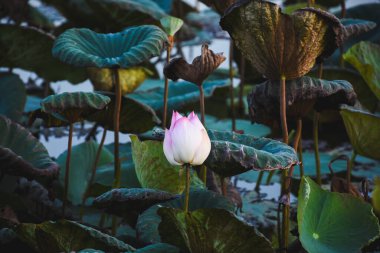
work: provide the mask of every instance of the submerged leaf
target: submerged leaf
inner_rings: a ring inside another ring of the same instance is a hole
[[[156,26],[148,25],[133,27],[118,33],[100,34],[85,28],[74,28],[66,31],[58,37],[54,44],[52,51],[53,55],[68,64],[79,67],[86,67],[109,68],[119,67],[124,68],[132,67],[155,56],[159,55],[167,39],[166,35],[161,29]]]
[[[338,252],[353,253],[359,252],[360,248],[376,239],[380,233],[379,221],[373,213],[372,207],[368,204],[357,198],[347,194],[338,193],[325,191],[318,185],[308,177],[303,177],[300,188],[297,219],[298,219],[300,238],[302,245],[309,253],[334,253]]]
[[[211,50],[209,50],[207,44],[203,44],[202,49],[201,56],[196,57],[191,64],[187,63],[185,59],[181,58],[176,58],[170,61],[170,63],[164,67],[164,75],[168,78],[174,81],[181,79],[191,82],[197,85],[201,85],[208,76],[226,59],[221,52],[216,54]]]
[[[164,207],[158,209],[158,213],[161,217],[162,221],[159,226],[159,230],[163,241],[178,246],[182,251],[195,253],[208,252],[231,253],[241,253],[245,252],[256,253],[272,253],[274,252],[269,241],[259,232],[255,228],[240,220],[230,212],[222,209],[200,209],[187,213],[182,210]]]
[[[319,9],[307,8],[301,9],[289,15],[282,13],[279,5],[274,4],[266,1],[251,0],[237,2],[228,9],[221,20],[221,25],[223,29],[228,31],[233,39],[235,44],[258,71],[270,79],[274,80],[278,80],[282,77],[289,79],[294,79],[305,75],[314,65],[317,59],[322,60],[332,54],[343,42],[343,26],[335,16]]]
[[[19,76],[14,74],[10,74],[0,73],[0,94],[3,94],[0,103],[0,115],[3,115],[15,121],[19,121],[22,115],[26,101],[26,91],[25,86]]]

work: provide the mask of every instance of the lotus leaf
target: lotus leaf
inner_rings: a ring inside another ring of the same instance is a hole
[[[0,73],[0,93],[5,94],[0,101],[0,115],[3,115],[15,121],[19,121],[22,115],[26,101],[26,93],[25,86],[21,79],[17,75],[13,74],[4,74]]]
[[[379,221],[373,213],[372,206],[353,196],[343,193],[329,192],[320,188],[320,186],[307,177],[303,177],[300,187],[297,218],[299,226],[298,228],[302,245],[309,253],[317,253],[321,252],[330,253],[342,252],[349,253],[354,253],[359,252],[361,247],[376,239],[380,233]]]
[[[2,48],[0,55],[0,66],[2,67],[19,68],[34,72],[39,76],[48,81],[54,81],[67,80],[72,83],[75,84],[82,82],[87,78],[84,70],[74,68],[63,64],[51,56],[50,49],[52,48],[54,41],[54,37],[40,30],[33,28],[29,28],[20,26],[0,24],[0,48]],[[19,52],[22,52],[21,56]]]
[[[55,57],[68,64],[78,67],[86,67],[109,68],[119,67],[124,68],[132,67],[157,55],[159,55],[167,39],[166,35],[161,29],[156,26],[148,25],[133,27],[118,33],[103,34],[97,33],[85,28],[75,28],[67,30],[56,39],[52,52]]]
[[[159,230],[163,241],[177,246],[182,250],[186,252],[201,253],[201,252],[240,253],[265,253],[274,252],[270,242],[259,232],[255,228],[240,220],[234,214],[222,209],[200,209],[187,213],[182,210],[165,207],[158,209],[158,213],[161,217],[162,221],[159,226]]]
[[[107,212],[121,216],[125,215],[130,211],[135,211],[139,213],[154,205],[158,203],[165,202],[172,199],[176,198],[176,195],[171,194],[167,192],[162,191],[153,189],[141,188],[121,188],[117,189],[114,189],[103,194],[95,199],[93,204],[99,208],[106,209]]]
[[[136,228],[139,240],[140,240],[146,243],[157,243],[161,241],[161,239],[158,231],[158,227],[161,221],[161,217],[157,213],[157,211],[161,206],[177,208],[182,208],[185,198],[183,194],[181,198],[168,201],[151,207],[141,214],[138,219],[136,226]],[[234,205],[226,198],[219,194],[212,191],[202,190],[191,190],[189,197],[189,210],[194,211],[201,208],[215,208],[224,209],[230,211],[234,211]]]
[[[372,91],[380,101],[380,66],[379,62],[380,58],[380,46],[376,44],[369,42],[361,42],[356,44],[347,51],[343,56],[344,60],[348,61],[352,65],[358,70]]]
[[[227,177],[243,173],[250,170],[274,170],[287,169],[298,163],[298,158],[296,152],[290,147],[281,142],[265,138],[257,138],[253,136],[244,134],[237,134],[232,132],[208,130],[208,134],[211,141],[211,150],[210,154],[205,162],[206,166],[218,174]]]
[[[380,153],[378,152],[380,149],[380,138],[379,134],[380,122],[380,117],[376,115],[350,107],[346,106],[342,106],[340,113],[342,117],[348,134],[352,145],[356,153],[373,159],[380,160]]]
[[[286,86],[286,99],[288,107],[288,113],[289,115],[297,118],[306,116],[311,110],[313,108],[318,111],[329,109],[338,109],[340,104],[346,104],[353,105],[356,100],[356,95],[353,88],[349,82],[342,80],[330,81],[312,78],[305,76],[298,79],[287,81]],[[250,115],[253,122],[264,123],[280,117],[279,112],[279,99],[280,85],[278,81],[268,81],[265,82],[256,86],[252,92],[248,97]]]
[[[180,177],[179,173],[181,167],[170,165],[165,156],[163,150],[162,142],[156,141],[141,141],[135,136],[131,136],[132,146],[132,155],[135,166],[136,173],[142,187],[163,190],[172,193],[181,193],[185,188],[185,177]],[[191,183],[193,187],[204,188],[203,184],[196,174],[192,173],[191,178]]]
[[[274,80],[280,80],[283,76],[287,79],[294,79],[305,75],[314,65],[317,59],[320,61],[329,56],[343,43],[343,26],[335,16],[319,9],[307,8],[298,10],[290,15],[285,14],[281,12],[280,6],[266,1],[252,0],[238,1],[228,9],[221,20],[221,25],[223,29],[228,31],[233,39],[235,44],[259,72],[263,74],[268,78]]]
[[[25,177],[29,179],[49,179],[56,178],[58,175],[59,167],[50,157],[46,149],[28,130],[21,126],[4,117],[0,116],[0,132],[2,133],[0,136],[0,167],[3,173],[13,175]]]

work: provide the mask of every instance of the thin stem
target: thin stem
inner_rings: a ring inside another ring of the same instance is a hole
[[[205,165],[201,165],[200,173],[200,177],[206,187],[207,184],[207,167]]]
[[[185,197],[184,210],[187,214],[189,207],[189,202],[190,184],[190,165],[185,163],[184,168],[186,170],[186,174],[185,189]]]
[[[355,160],[357,154],[355,150],[353,150],[349,163],[348,167],[347,176],[346,174],[348,188],[349,190],[349,186],[351,182],[351,175]]]
[[[225,181],[225,177],[220,176],[220,180],[221,186],[222,195],[225,197],[227,196],[227,185]]]
[[[239,112],[243,113],[244,108],[243,97],[244,92],[244,88],[245,78],[244,80],[246,64],[245,61],[245,59],[242,55],[240,67],[241,68],[240,75],[239,92]]]
[[[283,141],[284,143],[288,144],[288,131],[286,115],[286,91],[286,77],[284,76],[281,77],[280,96],[280,109],[281,123],[282,129]]]
[[[302,139],[302,134],[301,132],[301,136],[298,147],[298,152],[300,165],[299,166],[300,170],[300,174],[301,178],[304,176],[304,172],[303,157]]]
[[[167,118],[167,107],[168,93],[168,89],[169,81],[167,77],[165,77],[165,82],[164,99],[164,106],[162,128],[164,129],[166,128]],[[170,61],[170,57],[172,45],[171,42],[170,42],[167,47],[167,52],[166,63],[168,64]]]
[[[300,118],[297,119],[297,123],[296,134],[294,140],[294,150],[296,150],[297,151],[301,140],[302,132],[302,119]]]
[[[346,5],[345,0],[342,0],[341,5],[341,17],[342,19],[345,18],[346,14]]]
[[[318,70],[318,78],[321,79],[322,79],[323,73],[323,63],[321,63],[323,62],[319,63]]]
[[[313,132],[314,148],[316,167],[316,180],[319,185],[321,185],[321,172],[320,163],[319,146],[318,139],[319,123],[319,119],[320,113],[316,111],[314,112],[313,125]]]
[[[66,167],[64,183],[64,194],[63,198],[62,215],[64,218],[67,203],[67,199],[69,183],[70,162],[71,158],[72,144],[73,126],[73,123],[70,123],[69,128],[68,147],[67,155],[66,160]]]
[[[260,190],[260,186],[263,178],[264,172],[265,171],[260,171],[259,174],[256,184],[255,188],[253,189],[257,192],[261,191]]]
[[[266,184],[267,185],[269,185],[271,183],[271,179],[272,179],[275,172],[274,171],[270,171],[267,177]]]
[[[203,85],[202,84],[198,85],[198,86],[200,93],[200,103],[201,117],[201,121],[204,126],[205,126],[205,109],[204,96],[204,92]]]
[[[232,126],[232,131],[236,131],[236,124],[235,113],[234,96],[233,77],[233,42],[231,38],[230,42],[229,55],[229,70],[230,86],[229,90],[230,94],[231,112]]]
[[[80,212],[80,220],[82,221],[83,216],[84,212],[84,205],[90,193],[91,186],[93,185],[95,178],[96,173],[97,165],[99,161],[101,153],[103,147],[107,132],[107,128],[104,128],[100,143],[98,147],[93,165],[90,179],[86,190],[83,196],[81,209]]]
[[[114,119],[114,159],[115,163],[114,166],[114,187],[112,188],[119,188],[120,186],[120,180],[121,172],[120,167],[119,146],[119,128],[120,120],[121,102],[122,96],[121,91],[121,87],[119,79],[118,68],[114,68],[113,70],[112,68],[113,74],[113,79],[115,90],[116,102],[115,100]]]

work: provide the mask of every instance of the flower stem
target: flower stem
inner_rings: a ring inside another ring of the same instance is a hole
[[[73,123],[70,123],[69,128],[68,147],[66,161],[66,167],[64,183],[64,192],[62,210],[62,215],[64,218],[67,203],[67,199],[69,183],[70,168],[70,164],[72,147],[72,143],[73,127]]]
[[[164,95],[164,106],[162,128],[164,129],[166,128],[167,118],[167,109],[168,91],[169,80],[166,76],[165,78],[165,82]],[[166,63],[168,64],[170,61],[171,50],[172,46],[170,42],[167,47],[167,54]]]
[[[114,68],[113,70],[112,68],[113,74],[113,79],[115,90],[116,102],[115,100],[114,119],[114,162],[115,160],[114,167],[114,187],[112,188],[116,188],[120,187],[120,172],[121,174],[120,168],[119,147],[119,130],[120,120],[121,102],[122,96],[121,91],[121,87],[119,79],[118,68]]]
[[[280,94],[280,108],[281,124],[282,128],[283,142],[286,144],[288,144],[288,131],[286,115],[287,104],[286,101],[286,77],[284,76],[281,77]]]
[[[104,143],[107,131],[107,130],[106,126],[103,131],[103,132],[100,143],[97,150],[95,159],[93,165],[90,180],[89,180],[87,188],[83,196],[81,209],[80,212],[80,220],[82,221],[83,216],[84,212],[84,208],[85,202],[87,199],[90,193],[91,186],[93,185],[95,178],[96,171],[97,165],[99,161],[101,153]]]
[[[245,78],[244,80],[245,72],[246,65],[245,60],[245,59],[242,55],[240,67],[241,68],[240,75],[239,92],[239,109],[238,107],[239,113],[244,114],[244,105],[243,101],[244,87]]]
[[[227,185],[225,181],[225,177],[220,176],[221,188],[222,194],[225,198],[227,195]]]
[[[299,162],[300,162],[299,166],[300,170],[300,174],[301,178],[304,176],[304,172],[303,157],[302,139],[302,134],[301,132],[301,137],[299,141],[298,148]]]
[[[319,149],[318,136],[319,126],[318,128],[319,120],[319,116],[320,116],[319,112],[315,111],[314,113],[313,124],[313,132],[314,148],[316,167],[316,180],[319,185],[321,185],[321,177],[320,160]]]
[[[349,190],[349,186],[351,182],[351,175],[355,160],[357,154],[355,150],[353,150],[349,163],[348,167],[347,176],[346,175],[347,179],[346,178],[347,182],[348,188]]]
[[[201,85],[198,85],[200,93],[200,103],[201,117],[201,121],[204,126],[205,126],[205,108],[204,97],[204,93],[203,84],[199,84]]]
[[[189,202],[190,184],[190,165],[188,164],[184,164],[184,168],[186,172],[185,190],[185,197],[184,210],[187,214],[189,207]]]
[[[230,42],[229,55],[229,70],[230,86],[229,90],[230,94],[231,112],[232,126],[232,131],[236,131],[236,122],[235,115],[234,96],[233,77],[233,41],[231,38]]]

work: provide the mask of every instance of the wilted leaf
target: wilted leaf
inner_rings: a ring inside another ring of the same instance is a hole
[[[0,73],[0,94],[2,94],[0,102],[0,115],[3,115],[15,121],[19,121],[22,115],[26,101],[26,93],[25,86],[19,76],[14,74],[10,74]]]

